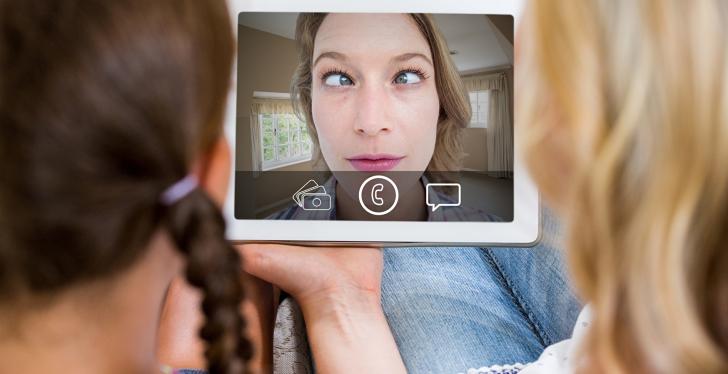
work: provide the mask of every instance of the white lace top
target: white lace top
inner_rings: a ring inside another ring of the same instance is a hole
[[[572,334],[571,338],[552,345],[546,348],[537,361],[529,364],[524,364],[518,363],[507,365],[497,365],[475,369],[469,369],[466,374],[558,374],[567,374],[576,372],[574,366],[577,361],[575,355],[576,349],[582,344],[586,332],[591,322],[591,312],[587,306],[581,312],[578,318]]]

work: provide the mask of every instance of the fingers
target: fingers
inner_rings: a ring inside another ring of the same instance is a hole
[[[237,247],[243,258],[243,268],[247,273],[274,284],[295,297],[302,297],[324,291],[329,291],[341,288],[368,289],[379,289],[383,262],[382,249],[374,248],[338,248],[306,247],[271,244],[245,244]]]
[[[237,247],[243,258],[243,270],[252,275],[278,286],[287,292],[295,294],[303,281],[312,277],[304,272],[317,270],[315,257],[310,248],[271,244],[245,244]]]

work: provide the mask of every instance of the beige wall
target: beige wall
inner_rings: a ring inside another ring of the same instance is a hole
[[[463,147],[466,154],[463,165],[466,170],[487,171],[487,139],[486,135],[487,129],[481,128],[465,128],[463,135]]]
[[[254,91],[277,92],[289,92],[290,81],[297,64],[297,51],[294,41],[283,37],[243,26],[239,26],[238,48],[239,46],[237,89],[237,134],[236,171],[252,171],[250,118],[249,114]],[[285,201],[302,185],[307,181],[305,173],[263,173],[254,180],[258,208],[281,201]],[[275,171],[304,171],[311,170],[311,162],[306,162],[278,169]]]
[[[283,37],[243,26],[239,26],[238,46],[239,50],[238,58],[237,101],[237,135],[236,144],[240,145],[236,157],[236,170],[252,170],[251,154],[243,151],[250,151],[251,138],[249,114],[254,91],[277,92],[288,93],[291,79],[297,64],[297,51],[294,41]]]
[[[489,15],[487,16],[490,20],[496,27],[501,34],[512,44],[514,43],[514,17],[510,15]]]

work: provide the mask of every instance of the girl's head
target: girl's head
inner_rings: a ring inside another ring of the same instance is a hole
[[[432,18],[422,14],[330,14],[311,13],[299,15],[295,37],[299,46],[299,64],[293,78],[291,89],[295,105],[305,118],[318,150],[317,159],[322,156],[328,168],[335,171],[458,171],[463,156],[460,138],[461,130],[470,121],[470,106],[466,91],[449,55],[449,51]]]
[[[160,194],[193,170],[201,182],[209,181],[211,167],[206,157],[224,146],[219,140],[234,46],[225,1],[132,0],[108,1],[0,1],[0,175],[0,299],[4,309],[24,310],[42,299],[51,304],[68,290],[94,283],[114,284],[113,280],[150,256],[150,240],[162,231],[187,258],[187,280],[204,292],[203,310],[207,318],[200,335],[209,343],[207,354],[213,372],[220,373],[242,365],[250,355],[250,347],[242,336],[243,322],[237,311],[242,297],[238,256],[224,239],[224,222],[215,203],[199,188],[171,206],[161,203]]]
[[[543,194],[568,216],[569,229],[568,251],[576,283],[586,301],[593,305],[595,318],[587,348],[587,371],[615,372],[715,373],[728,371],[728,161],[728,3],[722,0],[686,1],[593,0],[589,1],[540,0],[531,2],[518,39],[519,125],[528,129],[526,158]]]

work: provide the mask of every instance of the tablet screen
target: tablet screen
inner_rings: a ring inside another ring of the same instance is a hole
[[[244,13],[239,16],[238,34],[237,119],[236,127],[234,213],[236,219],[251,220],[445,221],[487,222],[512,222],[514,213],[513,168],[513,17],[509,15],[378,13]]]

